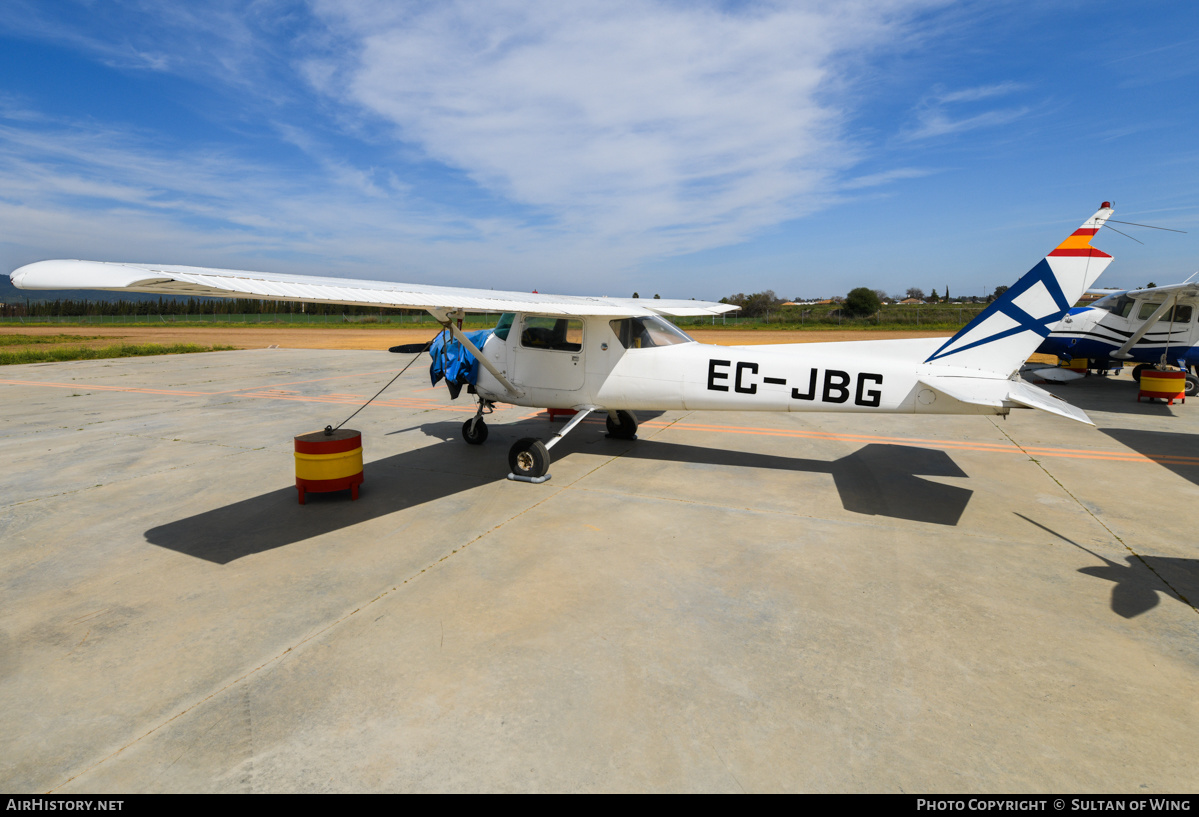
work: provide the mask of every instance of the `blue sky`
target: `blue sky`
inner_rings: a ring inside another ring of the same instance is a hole
[[[898,294],[909,288],[979,294],[1015,280],[1107,200],[1116,203],[1116,218],[1189,231],[1186,235],[1116,225],[1145,244],[1105,231],[1094,243],[1116,257],[1099,285],[1130,286],[1178,281],[1199,269],[1199,12],[1187,2],[764,2],[514,1],[405,3],[274,0],[170,3],[105,0],[4,0],[0,16],[0,270],[56,257],[175,263],[563,293],[711,298],[771,288],[784,297],[827,297],[863,285]]]

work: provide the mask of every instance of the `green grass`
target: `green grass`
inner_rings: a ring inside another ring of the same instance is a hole
[[[264,328],[268,327],[306,329],[371,329],[380,331],[427,328],[436,331],[440,326],[430,318],[424,321],[402,320],[381,321],[376,318],[368,318],[334,322],[293,320],[268,318],[263,320],[186,319],[180,318],[160,322],[157,315],[151,320],[126,316],[104,317],[87,316],[53,317],[0,318],[0,325],[81,327],[100,326],[107,328],[139,328],[167,326],[181,328]],[[463,330],[469,330],[495,327],[498,315],[469,318],[464,322]]]
[[[374,328],[381,329],[437,327],[437,323],[431,316],[371,315],[344,316],[338,315],[272,314],[192,314],[186,315],[48,316],[0,317],[0,325],[137,327],[156,326],[191,327],[237,327],[352,328]],[[467,316],[466,326],[478,324],[478,328],[489,328],[494,326],[498,318],[498,314]]]
[[[962,304],[907,306],[890,304],[869,317],[852,318],[840,313],[836,305],[821,304],[802,307],[785,307],[772,310],[767,318],[747,318],[732,314],[713,319],[706,317],[673,319],[682,328],[776,330],[908,330],[953,332],[961,328],[985,309],[986,304]],[[248,315],[244,314],[212,315],[191,314],[182,316],[103,316],[2,318],[0,324],[13,324],[73,326],[138,327],[153,326],[247,328],[276,327],[335,329],[370,329],[384,332],[398,328],[406,329],[425,328],[436,331],[438,327],[430,316],[400,315],[362,315],[358,316],[287,314]],[[498,315],[473,314],[467,317],[463,328],[469,330],[495,327]]]
[[[38,344],[59,344],[98,339],[103,336],[90,336],[61,334],[37,336],[33,335],[18,335],[0,334],[0,347],[7,346],[20,346]]]
[[[0,352],[0,365],[5,365],[99,359],[170,354],[178,354],[234,350],[233,346],[202,346],[194,344],[117,344],[98,348],[89,348],[81,346],[63,346],[46,349],[26,349],[10,352]]]

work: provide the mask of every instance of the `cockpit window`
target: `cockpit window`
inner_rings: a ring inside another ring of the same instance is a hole
[[[575,319],[535,316],[525,316],[524,327],[521,334],[521,346],[528,348],[575,352],[581,351],[583,335],[583,320]]]
[[[610,326],[620,342],[627,349],[667,346],[695,341],[671,323],[657,316],[649,317],[636,317],[612,320]]]
[[[1091,305],[1095,308],[1105,310],[1121,317],[1127,318],[1131,312],[1135,301],[1125,293],[1119,293],[1104,297],[1096,301]]]
[[[506,341],[510,330],[513,324],[515,317],[515,313],[503,313],[500,317],[495,328],[494,335],[500,339]]]

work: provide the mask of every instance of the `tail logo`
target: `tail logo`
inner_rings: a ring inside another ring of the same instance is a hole
[[[1070,305],[1047,259],[1043,260],[1008,290],[973,321],[957,333],[924,362],[929,363],[948,356],[1010,337],[1028,331],[1034,332],[1042,338],[1048,337],[1051,331],[1050,327],[1065,315]],[[1053,307],[1057,308],[1042,317],[1035,317],[1028,309],[1042,310]],[[964,342],[968,337],[990,329],[994,330],[980,338]]]

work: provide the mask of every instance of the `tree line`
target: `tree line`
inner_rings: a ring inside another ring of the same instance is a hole
[[[901,302],[905,297],[928,303],[989,303],[1007,290],[1007,286],[999,286],[992,294],[985,297],[970,296],[952,300],[947,286],[942,296],[934,289],[931,296],[925,296],[923,290],[914,287],[908,289],[905,296],[890,296],[882,290],[860,287],[853,289],[846,296],[830,298],[849,316],[865,316],[877,312],[885,301]],[[785,306],[788,302],[777,296],[773,289],[751,294],[739,293],[722,298],[720,302],[739,306],[741,317],[764,317],[774,312],[795,307]],[[796,297],[793,301],[801,303],[804,299]]]
[[[79,299],[34,300],[6,303],[0,310],[0,314],[6,317],[91,316],[200,315],[255,314],[367,315],[384,314],[383,308],[369,305],[343,305],[245,299],[159,298],[136,299],[101,300]],[[398,310],[399,313],[419,312],[423,310]],[[389,309],[387,314],[396,314],[397,310]]]

